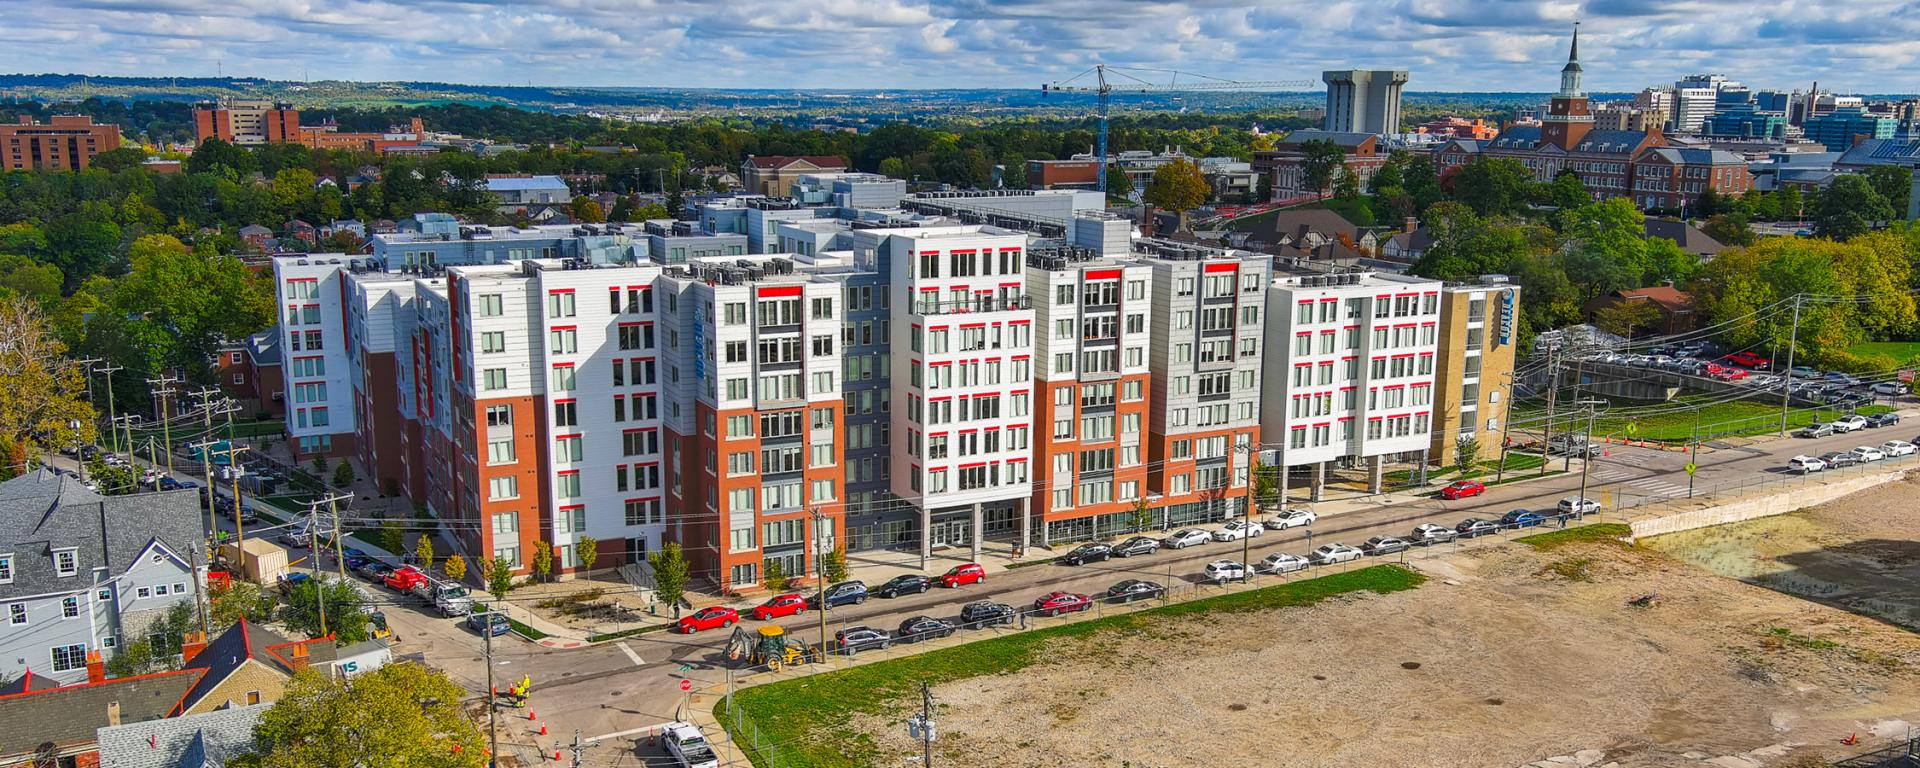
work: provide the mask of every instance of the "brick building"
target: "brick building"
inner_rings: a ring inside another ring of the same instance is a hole
[[[23,114],[15,124],[0,124],[0,170],[60,170],[77,171],[86,169],[97,154],[119,148],[121,139],[118,126],[95,124],[88,115],[54,115],[44,125]]]

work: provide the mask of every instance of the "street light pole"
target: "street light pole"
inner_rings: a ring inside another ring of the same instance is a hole
[[[1595,422],[1600,411],[1597,407],[1607,403],[1603,400],[1593,399],[1580,401],[1579,404],[1586,406],[1588,419],[1588,423],[1581,447],[1583,462],[1580,489],[1576,503],[1576,514],[1583,516],[1587,504],[1588,480],[1590,467],[1593,462],[1591,436]]]
[[[1786,437],[1788,426],[1788,415],[1793,379],[1793,370],[1797,341],[1797,332],[1800,316],[1801,296],[1797,293],[1793,298],[1793,319],[1786,368],[1781,380],[1782,392],[1780,437]]]

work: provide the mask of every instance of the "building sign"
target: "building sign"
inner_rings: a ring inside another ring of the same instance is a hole
[[[1499,313],[1500,323],[1498,338],[1498,345],[1507,345],[1512,343],[1512,329],[1514,325],[1515,299],[1515,292],[1509,289],[1501,292]]]

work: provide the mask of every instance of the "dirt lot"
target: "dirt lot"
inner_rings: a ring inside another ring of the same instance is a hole
[[[1015,675],[967,679],[934,689],[941,708],[936,763],[949,765],[1158,767],[1210,765],[1353,766],[1518,766],[1522,765],[1723,766],[1790,765],[1813,755],[1840,756],[1904,734],[1907,720],[1920,722],[1920,636],[1876,621],[1713,574],[1652,550],[1580,542],[1543,553],[1512,545],[1419,562],[1433,581],[1407,593],[1342,597],[1311,607],[1236,616],[1228,626],[1176,620],[1151,636],[1102,635],[1101,645],[1055,643],[1053,659]],[[885,752],[916,761],[919,749],[899,721],[870,718],[861,726]],[[1884,499],[1843,501],[1867,512],[1823,511],[1872,530],[1898,524]],[[1840,740],[1857,732],[1864,746],[1842,747]],[[1629,603],[1651,593],[1659,598],[1644,608]]]

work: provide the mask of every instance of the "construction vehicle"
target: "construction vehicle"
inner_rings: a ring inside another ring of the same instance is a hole
[[[393,642],[399,642],[399,639],[389,625],[383,612],[375,611],[368,614],[368,636],[372,639],[387,639],[391,638]]]
[[[777,671],[786,666],[817,661],[820,657],[818,649],[798,640],[789,640],[783,628],[776,625],[767,625],[758,628],[756,632],[750,634],[742,627],[736,627],[727,644],[727,657],[736,662],[745,661],[751,666],[765,666],[771,671]]]

